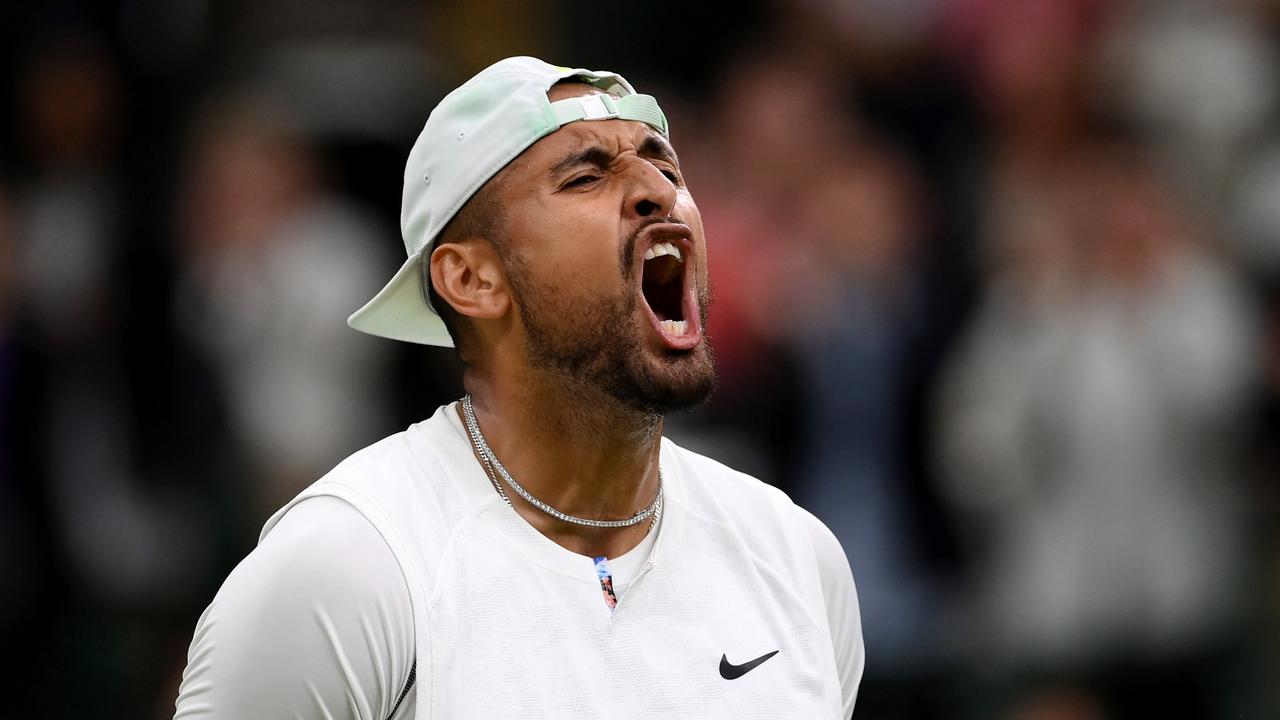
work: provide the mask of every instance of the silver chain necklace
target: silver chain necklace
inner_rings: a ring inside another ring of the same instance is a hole
[[[488,476],[502,498],[510,507],[511,501],[494,476],[495,472],[513,490],[526,501],[543,512],[559,520],[578,525],[597,528],[621,528],[639,524],[652,517],[655,524],[661,515],[663,502],[662,480],[660,470],[658,490],[652,503],[626,520],[599,520],[575,517],[562,512],[535,497],[514,480],[492,451],[480,430],[473,406],[471,397],[468,393],[462,400],[466,429],[472,444],[480,458]]]

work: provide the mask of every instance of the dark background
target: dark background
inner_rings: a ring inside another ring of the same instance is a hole
[[[1276,525],[1280,458],[1280,4],[1266,0],[879,0],[713,3],[120,0],[8,6],[0,36],[0,372],[0,618],[12,657],[5,706],[19,717],[170,717],[195,620],[272,511],[350,452],[422,418],[461,392],[451,351],[398,344],[348,331],[342,319],[379,289],[403,259],[397,220],[404,159],[430,109],[446,91],[496,59],[517,54],[620,73],[661,101],[707,227],[716,298],[710,323],[723,381],[710,405],[670,419],[668,435],[786,489],[841,537],[859,585],[868,658],[858,718],[1274,718],[1280,709],[1280,557]]]

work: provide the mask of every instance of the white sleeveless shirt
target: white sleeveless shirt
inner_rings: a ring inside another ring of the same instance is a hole
[[[450,719],[459,718],[848,718],[863,670],[864,652],[852,575],[838,542],[820,522],[773,487],[663,440],[660,459],[664,488],[664,516],[646,541],[622,558],[608,560],[616,576],[617,608],[606,606],[592,558],[568,551],[534,530],[498,496],[472,452],[453,403],[431,418],[354,454],[268,520],[257,549],[233,572],[198,623],[177,705],[179,718],[309,717]]]

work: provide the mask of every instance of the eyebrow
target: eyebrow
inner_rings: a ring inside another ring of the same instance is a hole
[[[666,139],[659,135],[655,134],[649,134],[639,147],[638,152],[641,156],[650,157],[655,157],[666,160],[679,167],[679,159],[673,147]]]
[[[580,165],[591,165],[602,169],[607,168],[612,160],[612,156],[603,146],[595,145],[579,151],[565,158],[553,166],[550,170],[551,175],[558,175]]]
[[[581,165],[589,165],[602,169],[607,168],[613,160],[614,155],[601,145],[592,145],[576,152],[553,165],[548,173],[555,176]],[[674,149],[665,139],[658,135],[648,135],[638,148],[638,154],[643,157],[663,159],[679,167],[679,161]]]

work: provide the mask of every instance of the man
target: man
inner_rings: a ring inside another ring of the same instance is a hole
[[[466,397],[404,431],[353,455],[267,521],[259,546],[233,572],[199,621],[177,704],[179,718],[563,718],[632,717],[837,718],[850,716],[864,662],[855,588],[844,553],[828,530],[779,491],[662,439],[663,414],[702,402],[715,386],[713,358],[704,333],[708,297],[704,232],[658,105],[615,74],[551,66],[533,58],[512,58],[493,65],[450,94],[433,111],[407,162],[402,223],[409,258],[387,287],[348,321],[356,329],[410,341],[455,347],[465,366]]]

